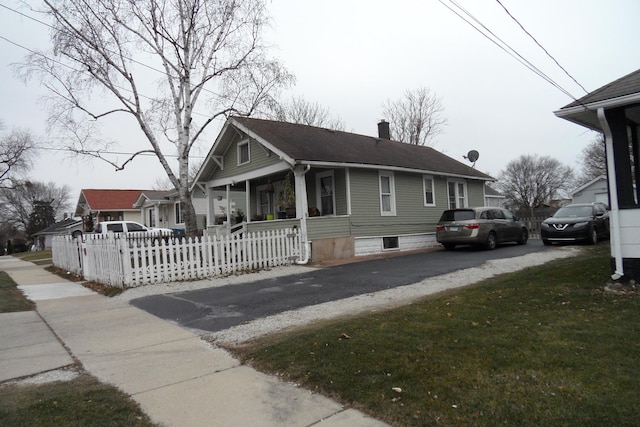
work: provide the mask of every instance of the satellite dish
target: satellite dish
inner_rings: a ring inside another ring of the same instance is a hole
[[[471,162],[474,163],[478,160],[479,156],[479,155],[478,151],[474,150],[472,150],[468,152],[466,156],[462,156],[467,159]]]

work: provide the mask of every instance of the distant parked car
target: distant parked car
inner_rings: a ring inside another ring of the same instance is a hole
[[[111,233],[119,234],[124,233],[130,235],[137,235],[170,236],[174,236],[174,230],[166,228],[151,228],[133,221],[102,221],[95,226],[94,233],[99,234],[103,234],[105,235]]]
[[[447,249],[453,249],[458,245],[478,245],[490,250],[495,249],[498,243],[512,242],[523,244],[527,244],[529,233],[525,225],[509,210],[493,207],[479,207],[477,208],[458,208],[444,211],[436,227],[436,240]]]
[[[543,221],[541,225],[541,237],[545,245],[549,245],[555,242],[585,242],[591,244],[597,243],[600,239],[609,237],[610,230],[608,206],[603,203],[589,203],[572,204],[561,208],[552,216]]]

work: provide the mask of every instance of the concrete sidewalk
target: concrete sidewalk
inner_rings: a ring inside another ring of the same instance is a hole
[[[9,256],[1,256],[0,269],[7,272],[25,294],[37,304],[37,312],[0,313],[0,382],[72,365],[78,361],[87,372],[104,382],[115,385],[137,401],[154,422],[167,426],[341,426],[350,427],[387,425],[352,409],[345,409],[338,403],[242,365],[226,351],[209,345],[193,333],[124,303],[114,301],[93,292],[76,283],[65,281],[34,264]]]

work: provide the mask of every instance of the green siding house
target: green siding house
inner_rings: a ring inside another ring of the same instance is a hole
[[[485,183],[494,179],[466,164],[457,161],[432,148],[396,142],[382,137],[372,137],[298,124],[242,117],[230,117],[220,132],[197,175],[194,186],[202,189],[209,199],[208,233],[220,233],[220,226],[229,229],[233,225],[249,231],[296,227],[302,234],[303,240],[311,243],[311,260],[315,262],[324,260],[435,246],[435,226],[443,210],[454,207],[483,206]],[[226,218],[215,218],[214,202],[222,190],[226,193],[225,200],[244,200],[238,204],[247,208],[239,214],[230,206],[225,210]],[[388,135],[388,123],[383,121],[378,125],[381,135]]]

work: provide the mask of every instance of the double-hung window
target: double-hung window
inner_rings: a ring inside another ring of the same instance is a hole
[[[332,170],[327,172],[319,173],[316,176],[316,186],[319,190],[317,200],[322,215],[331,215],[335,214],[335,193],[334,174]]]
[[[250,162],[250,149],[249,140],[244,140],[246,141],[242,141],[237,144],[237,151],[238,165],[242,165]]]
[[[467,195],[466,182],[462,181],[448,181],[448,192],[449,208],[452,209],[466,207],[468,206]]]
[[[392,172],[381,171],[379,174],[379,181],[380,201],[381,215],[386,216],[395,216],[396,214],[395,191],[394,176]]]
[[[423,176],[423,182],[424,204],[426,206],[435,206],[435,199],[434,180],[432,176]]]
[[[176,204],[175,202],[175,220],[176,224],[183,224],[184,222],[183,213],[181,207],[181,202],[177,202]]]

